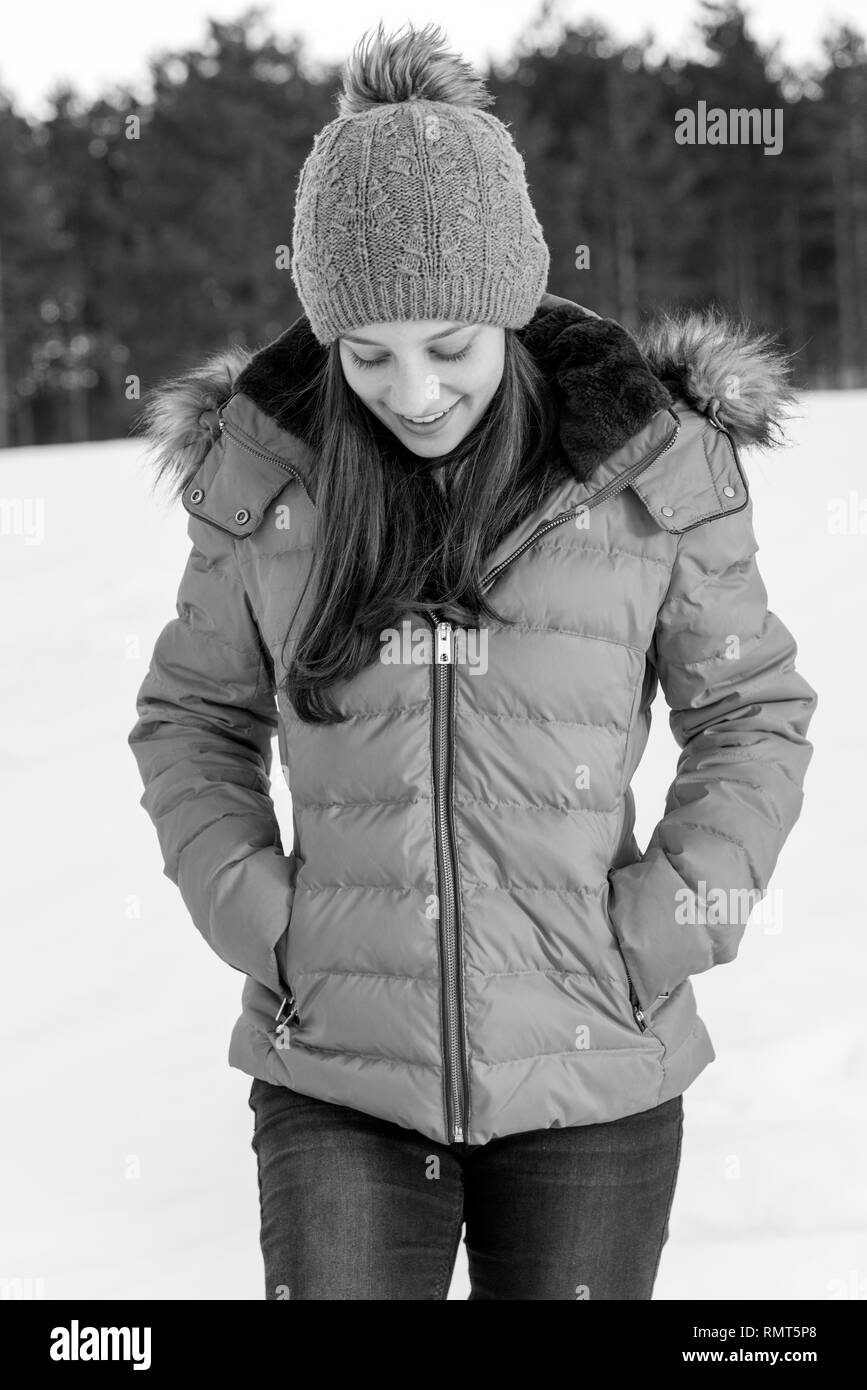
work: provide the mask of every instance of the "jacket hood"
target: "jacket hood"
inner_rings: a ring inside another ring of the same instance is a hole
[[[783,428],[794,394],[790,387],[791,361],[769,336],[716,310],[661,312],[632,335],[616,322],[566,299],[546,293],[530,323],[517,333],[547,379],[558,405],[560,439],[578,477],[586,481],[600,463],[648,424],[654,414],[680,399],[699,412],[712,414],[739,447],[770,447],[785,442]],[[158,479],[169,481],[174,496],[179,496],[200,466],[219,431],[218,413],[234,393],[242,392],[285,433],[287,461],[300,449],[309,452],[310,409],[299,406],[295,388],[291,413],[286,413],[287,380],[297,387],[315,379],[328,353],[313,335],[307,317],[303,315],[275,340],[256,351],[237,345],[214,352],[201,363],[158,385],[147,396],[132,431],[146,439]]]

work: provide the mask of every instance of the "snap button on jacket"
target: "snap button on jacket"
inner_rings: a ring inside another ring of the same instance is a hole
[[[796,641],[767,604],[740,445],[769,443],[783,378],[770,350],[717,316],[689,315],[652,324],[638,339],[580,306],[548,294],[520,337],[546,376],[559,406],[560,438],[576,472],[487,556],[484,582],[505,620],[476,633],[409,613],[395,623],[393,652],[338,688],[343,724],[304,725],[278,688],[309,609],[302,595],[312,556],[316,462],[301,427],[271,414],[285,373],[315,365],[316,344],[304,317],[256,355],[235,349],[162,390],[150,414],[152,449],[184,501],[191,547],[173,618],[158,637],[129,738],[166,865],[197,928],[222,959],[246,976],[227,1060],[247,1074],[417,1130],[437,1141],[481,1143],[513,1132],[605,1121],[647,1109],[684,1091],[715,1056],[689,977],[735,958],[749,915],[688,910],[714,898],[754,905],[767,890],[781,848],[800,814],[816,693],[795,667]],[[651,704],[661,685],[681,752],[660,818],[643,852],[635,839],[632,778],[647,743]],[[273,735],[292,796],[294,842],[283,846],[270,795]],[[723,391],[733,371],[742,385],[733,401]]]

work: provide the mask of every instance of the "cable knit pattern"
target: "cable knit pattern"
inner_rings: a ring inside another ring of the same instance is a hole
[[[293,233],[292,278],[316,339],[323,345],[365,323],[431,319],[482,322],[519,329],[530,321],[546,289],[550,256],[528,193],[523,160],[504,125],[487,111],[413,96],[403,102],[379,104],[351,116],[339,116],[318,134],[299,177]]]

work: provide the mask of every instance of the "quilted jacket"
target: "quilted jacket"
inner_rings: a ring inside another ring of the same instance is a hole
[[[764,341],[712,314],[657,319],[640,337],[574,303],[548,294],[520,337],[545,374],[558,405],[559,438],[575,472],[486,556],[485,586],[505,621],[471,632],[441,621],[437,612],[396,622],[388,655],[336,689],[345,723],[303,724],[278,688],[309,606],[299,599],[311,563],[316,461],[301,418],[287,419],[278,406],[289,373],[315,370],[318,347],[304,316],[259,352],[233,348],[163,386],[149,419],[152,450],[186,507],[191,546],[173,617],[158,636],[129,737],[168,874],[209,946],[246,977],[227,1061],[247,1074],[414,1129],[438,1142],[478,1144],[515,1132],[612,1120],[680,1095],[715,1056],[689,977],[731,960],[801,809],[816,692],[795,668],[796,641],[767,604],[740,447],[769,443],[785,392],[785,364]],[[661,684],[680,753],[661,817],[643,851],[635,839],[632,778],[646,746],[654,697]],[[273,736],[292,796],[293,844],[284,848],[270,795]]]

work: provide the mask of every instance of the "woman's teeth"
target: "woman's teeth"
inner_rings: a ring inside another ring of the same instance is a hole
[[[408,416],[395,413],[398,419],[402,421],[405,426],[424,431],[429,428],[432,434],[435,426],[442,424],[446,418],[450,416],[459,403],[461,398],[454,402],[445,409],[423,416]]]

